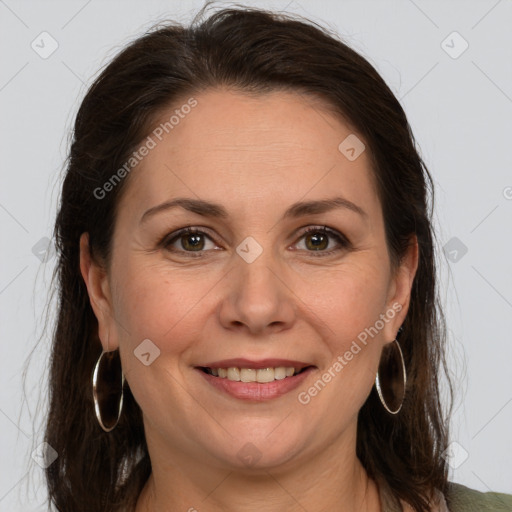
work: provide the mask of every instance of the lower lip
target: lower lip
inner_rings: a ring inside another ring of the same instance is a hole
[[[281,380],[277,380],[267,383],[232,381],[226,378],[222,378],[211,375],[197,368],[196,369],[206,380],[210,384],[216,388],[238,399],[260,402],[279,397],[293,390],[299,386],[315,368],[310,367],[300,373],[291,377],[287,377]]]

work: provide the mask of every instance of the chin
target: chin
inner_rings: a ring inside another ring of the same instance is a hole
[[[285,465],[294,457],[304,444],[304,429],[299,429],[295,424],[292,430],[286,420],[283,423],[283,417],[275,420],[265,422],[267,428],[262,429],[262,424],[258,425],[258,429],[252,428],[246,423],[245,428],[232,429],[234,433],[232,438],[228,436],[224,438],[226,442],[222,444],[215,444],[214,455],[228,466],[242,472],[246,471],[267,470]],[[275,428],[281,421],[287,429]]]

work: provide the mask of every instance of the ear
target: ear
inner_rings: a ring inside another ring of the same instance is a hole
[[[115,326],[113,325],[114,319],[110,288],[108,280],[108,276],[105,268],[92,259],[89,243],[89,233],[82,233],[80,240],[80,270],[88,291],[90,303],[98,322],[98,335],[102,344],[104,351],[112,351],[118,348],[119,344],[117,339]]]
[[[384,334],[386,341],[391,341],[395,339],[399,328],[405,320],[409,307],[412,287],[418,264],[418,257],[419,249],[416,235],[412,235],[409,242],[407,249],[399,266],[394,273],[389,291],[385,314],[390,319],[385,325]]]

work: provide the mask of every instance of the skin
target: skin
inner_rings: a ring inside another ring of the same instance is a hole
[[[131,390],[143,412],[145,430],[153,471],[140,497],[135,511],[267,511],[298,510],[381,511],[376,484],[368,477],[355,453],[357,415],[373,386],[382,348],[393,340],[406,315],[419,255],[415,237],[400,267],[393,273],[386,245],[382,213],[370,169],[369,149],[350,162],[337,147],[353,131],[314,99],[289,92],[272,92],[257,97],[217,88],[195,96],[199,104],[133,170],[119,205],[114,234],[112,260],[108,269],[89,257],[87,233],[81,237],[81,270],[99,326],[99,334],[104,350],[120,349],[123,370]],[[246,402],[218,392],[194,369],[194,365],[234,357],[260,359],[273,357],[305,361],[317,367],[299,389],[263,403]],[[347,351],[357,336],[396,304],[402,308],[306,406],[297,401],[298,392],[305,391]],[[145,210],[176,197],[198,198],[222,204],[230,214],[227,219],[210,218],[178,208],[159,213],[140,223]],[[366,211],[366,218],[344,207],[281,221],[285,208],[298,201],[323,199],[341,195]],[[174,252],[158,244],[160,239],[186,226],[206,227],[201,257],[193,258],[189,235],[173,241]],[[350,245],[343,248],[334,237],[320,238],[321,251],[315,251],[314,234],[303,235],[304,227],[325,225],[349,239]],[[160,356],[146,367],[133,353],[144,339],[149,339],[160,349]],[[235,249],[248,235],[256,239],[264,252],[250,264]],[[260,458],[250,467],[237,454],[248,442],[255,446]],[[337,249],[328,256],[316,254]],[[173,108],[161,117],[168,119]]]

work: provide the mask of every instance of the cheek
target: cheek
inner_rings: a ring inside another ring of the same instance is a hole
[[[180,395],[181,386],[177,386],[175,382],[184,380],[180,363],[187,351],[193,347],[194,342],[204,336],[204,321],[198,320],[198,314],[207,315],[205,298],[213,283],[191,273],[189,278],[164,264],[146,265],[134,259],[119,265],[118,286],[115,296],[115,308],[121,328],[117,331],[119,336],[123,369],[135,399],[145,411],[161,411],[161,397],[156,390],[166,389],[166,400],[177,403],[181,400]],[[150,353],[144,363],[143,354]]]
[[[310,276],[301,284],[296,284],[302,287],[300,297],[307,297],[304,302],[318,315],[319,320],[326,324],[332,341],[332,347],[337,353],[346,351],[353,340],[357,338],[359,334],[375,324],[379,319],[385,308],[387,293],[388,277],[386,269],[368,255],[365,262],[354,258],[343,266]]]
[[[387,275],[384,267],[377,264],[347,265],[330,273],[329,279],[315,281],[323,288],[311,298],[312,307],[318,317],[318,325],[325,323],[329,328],[325,330],[324,342],[329,352],[329,358],[324,360],[316,380],[308,387],[299,389],[298,400],[312,416],[319,415],[335,432],[343,422],[348,422],[359,410],[365,402],[374,383],[382,346],[381,315],[385,313],[385,307],[387,287]],[[312,289],[311,282],[304,285],[304,291]]]
[[[119,287],[116,294],[115,309],[121,324],[126,330],[120,334],[131,344],[135,346],[148,337],[164,352],[180,352],[186,348],[189,339],[194,339],[195,331],[200,332],[201,328],[198,322],[193,321],[197,314],[198,309],[204,301],[212,284],[207,278],[191,272],[185,276],[175,269],[171,269],[164,263],[145,265],[134,260],[121,266],[118,278]]]

